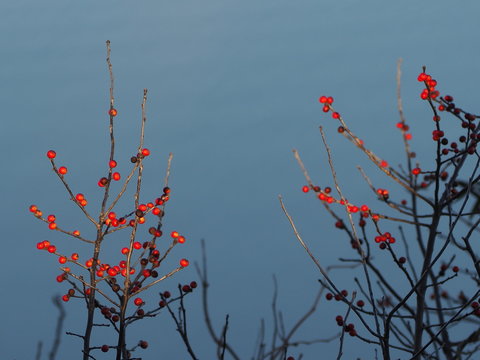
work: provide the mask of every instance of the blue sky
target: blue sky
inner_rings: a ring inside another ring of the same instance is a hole
[[[440,90],[454,93],[466,109],[478,104],[480,49],[478,45],[480,5],[475,1],[464,1],[459,4],[441,0],[389,2],[383,1],[213,1],[32,1],[21,0],[0,3],[0,88],[1,148],[4,155],[1,212],[3,221],[2,284],[0,337],[4,359],[33,359],[37,341],[52,342],[55,313],[50,297],[67,289],[54,281],[59,269],[53,258],[35,250],[36,242],[49,238],[69,252],[80,246],[50,231],[28,213],[28,205],[36,204],[47,213],[56,213],[63,223],[83,229],[88,227],[50,169],[44,153],[51,148],[57,150],[59,162],[69,167],[72,184],[98,201],[96,182],[102,175],[108,158],[107,116],[109,83],[105,59],[105,40],[111,40],[114,71],[116,79],[117,140],[120,169],[125,169],[137,143],[143,87],[148,89],[146,145],[153,151],[145,170],[145,197],[155,197],[164,173],[169,151],[174,153],[171,181],[172,195],[165,220],[165,231],[180,230],[189,240],[173,257],[200,261],[200,238],[207,242],[214,321],[219,329],[225,314],[230,313],[230,340],[244,359],[251,355],[261,317],[271,321],[272,274],[276,275],[280,288],[279,305],[290,323],[307,308],[315,294],[320,275],[295,239],[276,199],[280,193],[304,237],[324,264],[334,264],[338,257],[352,254],[349,246],[317,201],[299,191],[305,182],[291,152],[298,149],[315,182],[322,186],[332,184],[318,126],[323,125],[333,151],[340,181],[350,199],[360,203],[375,201],[354,166],[362,163],[379,183],[390,183],[366,163],[366,159],[336,133],[337,124],[322,112],[317,100],[321,94],[335,96],[335,104],[355,132],[393,165],[403,161],[396,124],[395,71],[397,58],[403,58],[403,91],[406,116],[414,131],[413,144],[421,160],[429,160],[430,140],[431,114],[419,97],[420,87],[415,78],[424,64],[438,80]],[[163,316],[131,330],[153,346],[143,354],[146,360],[163,356],[177,360],[187,358],[170,318]],[[214,357],[214,347],[205,334],[198,293],[188,298],[192,339],[201,359]],[[325,337],[337,330],[332,314],[344,310],[323,302],[319,311],[298,335],[301,339]],[[81,331],[84,311],[79,301],[67,303],[66,330]],[[348,339],[344,358],[373,357],[358,340]],[[317,354],[337,354],[338,342],[301,349],[308,360]],[[197,278],[193,266],[156,289],[160,291]],[[62,358],[79,356],[79,341],[65,337],[60,350]],[[338,282],[351,286],[352,272],[338,273]]]

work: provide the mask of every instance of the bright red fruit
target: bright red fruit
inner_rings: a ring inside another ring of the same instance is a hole
[[[49,150],[46,155],[48,155],[46,156],[50,159],[54,159],[56,156],[56,152],[52,150]]]
[[[186,259],[181,259],[180,262],[180,266],[183,267],[187,267],[189,265],[189,261]]]
[[[140,298],[135,298],[134,300],[134,304],[137,306],[139,306],[143,304],[143,300]]]

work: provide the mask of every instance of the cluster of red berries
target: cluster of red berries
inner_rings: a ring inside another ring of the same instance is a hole
[[[404,138],[407,140],[411,140],[412,138],[412,134],[407,132],[410,130],[408,129],[410,129],[408,125],[403,122],[398,122],[396,125],[397,128],[401,130],[404,134]]]
[[[351,335],[352,337],[357,335],[357,333],[356,331],[353,323],[351,323],[347,325],[345,325],[343,317],[341,315],[337,315],[335,319],[337,323],[337,325],[344,328],[345,332],[349,333],[350,337]]]
[[[331,105],[332,105],[334,101],[333,97],[322,96],[318,99],[321,104],[324,104],[322,109],[325,113],[329,112],[332,108]],[[332,118],[337,119],[341,118],[340,117],[340,114],[337,112],[332,112]]]
[[[195,281],[193,281],[189,283],[191,284],[186,284],[181,287],[182,291],[186,293],[192,292],[193,290],[193,289],[197,288],[198,285],[197,284]]]
[[[330,292],[326,294],[325,298],[329,301],[333,299],[334,299],[337,301],[339,301],[344,298],[348,296],[348,291],[344,289],[345,290],[341,290],[341,292],[335,295],[331,293]]]
[[[437,81],[435,80],[429,75],[423,72],[418,75],[417,80],[420,82],[424,82],[426,87],[421,93],[420,95],[421,99],[425,100],[430,99],[434,99],[438,97],[440,93],[439,92],[439,91],[435,89],[437,85]]]
[[[329,194],[331,193],[331,187],[325,187],[321,192],[321,187],[316,186],[312,188],[314,191],[319,193],[318,198],[322,201],[324,201],[330,204],[336,202],[341,205],[345,205],[345,202],[342,200],[337,200]],[[356,213],[361,211],[363,217],[369,217],[369,213],[370,209],[367,205],[356,206],[348,203],[347,208],[350,213]],[[339,228],[344,228],[343,222],[337,220],[336,227]],[[305,193],[309,192],[310,188],[306,185],[302,187],[302,191]]]

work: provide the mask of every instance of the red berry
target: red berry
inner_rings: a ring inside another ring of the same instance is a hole
[[[189,265],[189,261],[186,259],[181,259],[180,262],[180,266],[183,267],[187,267]]]
[[[148,343],[147,341],[143,341],[143,340],[139,342],[139,346],[143,349],[146,349],[148,347]]]
[[[111,108],[109,111],[109,115],[113,117],[115,117],[118,113],[116,109],[115,108]]]
[[[363,300],[359,300],[358,302],[357,300],[357,306],[359,307],[363,307],[365,304]]]
[[[303,192],[305,193],[309,192],[310,188],[307,186],[303,186],[302,189]]]
[[[116,172],[115,171],[112,175],[113,180],[118,181],[122,178],[121,177],[120,173]]]
[[[65,264],[67,262],[67,258],[64,256],[62,256],[58,258],[59,263],[61,264]]]
[[[144,150],[143,148],[141,152],[144,157],[145,155],[145,157],[150,155],[150,150],[145,148]]]
[[[66,294],[62,296],[62,299],[64,302],[68,302],[70,298],[70,296]]]
[[[192,291],[189,285],[183,285],[182,287],[182,291],[185,292],[190,292]]]
[[[326,96],[322,96],[319,98],[319,102],[323,104],[327,102],[327,98]]]
[[[68,170],[66,167],[62,166],[63,167],[58,168],[58,173],[62,175],[63,175],[67,174]]]
[[[415,168],[412,170],[412,174],[416,176],[420,174],[421,173],[421,169],[417,167],[418,168]]]
[[[48,155],[46,156],[50,159],[54,159],[56,156],[56,152],[52,150],[49,150],[46,155]]]
[[[453,266],[452,269],[453,272],[457,273],[459,271],[459,267],[457,266]]]
[[[143,300],[140,298],[135,298],[134,300],[134,304],[137,306],[139,306],[143,304]]]
[[[108,352],[109,348],[109,346],[107,345],[102,345],[101,350],[103,352]]]
[[[190,284],[190,286],[192,289],[197,288],[198,285],[197,284],[195,281],[192,281]]]
[[[169,291],[165,291],[163,294],[163,297],[167,299],[170,298],[171,294]]]
[[[176,238],[179,237],[179,233],[176,231],[172,231],[174,232],[170,232],[172,233],[170,234],[172,238]]]
[[[404,257],[400,257],[398,261],[399,261],[400,264],[404,264],[406,262],[406,258]]]
[[[333,294],[331,293],[327,293],[326,296],[325,296],[328,301],[332,300],[333,298]]]
[[[418,81],[421,82],[425,81],[427,78],[427,74],[426,74],[423,72],[419,74],[417,78]]]

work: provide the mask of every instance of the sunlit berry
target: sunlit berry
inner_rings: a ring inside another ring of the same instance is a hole
[[[67,262],[67,258],[64,256],[62,256],[58,258],[58,262],[61,264],[65,264]]]
[[[117,166],[117,162],[114,160],[110,160],[109,163],[109,167],[111,168],[115,168]]]
[[[71,259],[75,261],[79,259],[79,255],[78,253],[74,253],[71,255]]]
[[[326,96],[322,96],[320,97],[319,97],[318,101],[323,104],[327,102],[327,98]]]
[[[322,111],[326,113],[330,111],[330,106],[328,105],[324,105],[322,109]]]
[[[184,236],[180,236],[176,238],[177,242],[182,244],[185,243],[186,240]]]
[[[137,306],[139,306],[143,304],[143,300],[140,298],[135,298],[134,300],[134,304]]]
[[[48,226],[49,228],[49,229],[53,230],[57,228],[57,224],[55,222],[51,222],[51,224],[50,222]]]
[[[128,254],[129,252],[129,248],[125,247],[121,249],[121,253],[124,255]]]
[[[332,118],[337,119],[341,118],[340,117],[340,114],[337,112],[333,112],[332,114]]]
[[[66,294],[62,296],[62,299],[64,302],[68,302],[70,298],[70,296]]]
[[[309,192],[310,188],[307,186],[303,186],[302,189],[303,192],[305,193]]]
[[[176,231],[172,231],[170,235],[172,238],[177,238],[179,235],[180,234]]]
[[[418,81],[421,82],[425,81],[427,78],[427,74],[426,74],[423,72],[419,74],[417,78]]]
[[[108,113],[109,115],[113,117],[117,116],[118,112],[115,108],[111,108]]]
[[[36,205],[32,205],[29,207],[29,211],[33,213],[35,213],[38,209]]]
[[[121,176],[119,172],[114,172],[112,175],[113,180],[115,181],[119,181],[121,178]]]
[[[56,156],[56,152],[52,150],[47,151],[47,154],[46,154],[49,159],[54,159]]]
[[[56,246],[52,245],[50,245],[47,247],[47,251],[50,253],[55,253],[56,251]]]
[[[56,277],[56,281],[60,283],[64,281],[65,279],[65,274],[60,274],[62,275],[59,275]]]
[[[142,248],[142,244],[139,242],[134,242],[133,246],[134,248],[134,249],[138,250]]]
[[[417,167],[418,168],[415,168],[412,170],[412,174],[416,176],[420,174],[421,173],[421,169]]]
[[[113,276],[112,277],[117,275],[118,273],[116,269],[114,268],[109,268],[107,271],[107,273],[109,276]]]
[[[48,215],[47,220],[49,222],[54,222],[56,219],[55,215]]]
[[[146,157],[147,156],[151,155],[150,154],[150,150],[145,148],[143,150],[142,148],[141,154]]]
[[[41,250],[45,248],[45,246],[43,242],[38,242],[36,246],[37,248],[37,249]]]
[[[189,261],[186,259],[181,259],[180,262],[179,261],[181,267],[187,267],[189,265]]]

